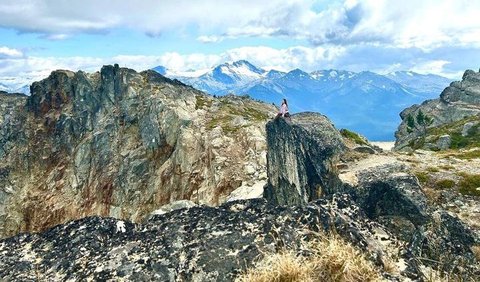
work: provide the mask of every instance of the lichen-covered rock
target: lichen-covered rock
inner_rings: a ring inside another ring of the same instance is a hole
[[[420,110],[421,112],[428,117],[433,119],[433,122],[427,127],[432,128],[451,123],[473,116],[480,114],[480,72],[476,72],[468,69],[464,74],[461,81],[452,82],[440,95],[439,99],[428,100],[419,105],[414,105],[406,109],[399,114],[402,120],[395,135],[396,139],[395,150],[402,150],[411,147],[412,142],[417,142],[424,135],[422,126],[412,127],[408,128],[408,116],[416,117]],[[421,143],[418,147],[424,147]]]
[[[427,224],[421,228],[417,229],[407,248],[407,256],[412,257],[408,261],[410,269],[420,269],[422,265],[433,266],[445,273],[457,273],[459,280],[470,281],[478,281],[480,278],[480,270],[478,267],[479,263],[472,251],[472,246],[477,245],[479,236],[474,234],[470,228],[469,228],[456,217],[451,215],[444,211],[435,211],[432,216],[432,220]],[[423,260],[421,258],[429,258]]]
[[[307,206],[285,207],[274,206],[261,199],[238,201],[225,204],[217,208],[202,206],[176,210],[170,213],[155,216],[142,224],[136,224],[111,218],[90,217],[60,225],[39,234],[23,234],[0,241],[0,279],[12,281],[47,280],[71,280],[78,281],[87,279],[100,280],[151,281],[232,281],[234,277],[250,266],[266,252],[290,248],[294,248],[312,236],[312,232],[327,231],[334,229],[356,245],[381,259],[381,244],[377,242],[371,230],[381,227],[365,218],[361,212],[346,195],[339,195],[330,201],[320,200]]]
[[[290,121],[281,118],[268,122],[266,126],[267,136],[267,163],[268,183],[264,192],[264,197],[270,201],[279,204],[304,204],[319,198],[324,193],[331,193],[337,190],[341,183],[338,178],[336,164],[340,154],[345,147],[340,134],[326,117],[317,113],[301,113],[292,116]]]
[[[229,193],[245,183],[255,183],[266,170],[265,121],[276,112],[272,105],[256,102],[244,97],[229,96],[216,99],[181,83],[164,77],[153,71],[138,72],[116,66],[103,66],[100,72],[90,73],[56,70],[46,79],[32,84],[30,97],[0,94],[0,238],[23,231],[36,231],[70,220],[92,215],[110,216],[137,221],[159,207],[172,201],[186,199],[205,204],[217,205],[225,201]],[[251,174],[244,169],[246,163],[255,168],[255,173]]]

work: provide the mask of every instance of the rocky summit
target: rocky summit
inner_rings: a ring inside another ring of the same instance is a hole
[[[217,205],[225,201],[230,192],[241,186],[248,187],[266,180],[266,160],[265,121],[276,112],[274,106],[239,97],[229,96],[216,99],[181,83],[164,77],[153,71],[138,72],[116,66],[105,66],[97,73],[74,72],[63,70],[53,72],[47,79],[31,84],[31,97],[0,93],[0,238],[22,232],[38,231],[71,220],[93,215],[109,216],[137,222],[154,210],[172,201],[186,199],[199,203]]]
[[[396,138],[395,149],[400,150],[408,148],[416,149],[421,148],[439,150],[462,147],[463,137],[473,137],[470,139],[477,139],[480,134],[477,129],[480,123],[480,72],[476,72],[472,70],[466,70],[461,81],[452,82],[447,88],[445,88],[438,99],[428,100],[419,105],[414,105],[406,109],[400,113],[402,121],[395,134]],[[437,130],[443,126],[445,130]]]

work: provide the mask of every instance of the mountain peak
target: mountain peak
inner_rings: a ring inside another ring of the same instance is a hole
[[[291,76],[294,75],[292,76],[306,77],[310,77],[310,75],[306,72],[298,68],[294,69],[288,72],[287,75]]]
[[[231,62],[227,62],[216,67],[215,69],[220,69],[224,71],[225,72],[234,72],[238,74],[249,75],[253,75],[250,73],[257,74],[262,74],[266,72],[262,69],[255,66],[249,62],[245,60],[239,60],[237,61]]]

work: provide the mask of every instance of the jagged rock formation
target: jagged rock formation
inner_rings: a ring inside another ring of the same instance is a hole
[[[254,185],[258,180],[266,179],[266,151],[264,122],[275,113],[275,107],[245,98],[232,96],[215,99],[179,82],[165,78],[153,71],[138,72],[116,66],[103,66],[100,72],[89,74],[83,72],[55,71],[46,79],[32,84],[30,97],[0,94],[0,237],[23,231],[36,231],[70,220],[92,215],[109,216],[136,221],[162,205],[175,200],[188,199],[196,202],[214,205],[224,202],[230,192],[242,185]]]
[[[337,191],[341,185],[337,175],[336,166],[340,154],[345,146],[339,133],[325,116],[314,113],[301,113],[292,116],[290,121],[282,118],[276,119],[267,123],[267,163],[268,183],[264,192],[264,198],[278,204],[304,204],[321,197],[322,194]]]
[[[461,81],[452,82],[440,95],[439,99],[428,100],[419,105],[414,105],[406,109],[399,114],[403,120],[395,134],[396,140],[395,149],[400,150],[410,147],[433,149],[442,149],[441,144],[437,144],[441,135],[437,134],[428,139],[429,132],[425,133],[422,126],[415,127],[408,126],[408,116],[416,117],[420,111],[427,116],[434,120],[427,128],[435,128],[444,125],[457,123],[463,120],[462,126],[470,121],[469,117],[480,115],[480,72],[476,72],[468,69],[464,74]]]

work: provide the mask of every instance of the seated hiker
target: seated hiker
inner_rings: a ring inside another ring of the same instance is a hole
[[[289,118],[290,116],[288,109],[288,104],[286,99],[283,99],[280,109],[279,113],[277,114],[276,119],[280,117],[280,116],[285,118]]]

